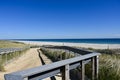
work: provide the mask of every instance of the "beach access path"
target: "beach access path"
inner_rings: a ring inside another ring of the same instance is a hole
[[[17,59],[13,60],[14,61],[8,64],[4,66],[6,67],[4,67],[6,71],[4,72],[0,72],[0,80],[4,80],[4,74],[5,74],[17,71],[31,68],[39,66],[43,65],[42,64],[40,60],[38,55],[40,54],[37,52],[37,49],[39,48],[31,48],[31,49],[27,51],[27,52]]]
[[[39,54],[42,58],[45,64],[49,64],[53,62],[44,54],[43,54],[41,50],[39,50],[40,54]],[[62,77],[58,76],[55,76],[56,80],[62,80]],[[44,78],[46,79],[42,79],[45,80],[52,80],[49,78]],[[60,75],[60,74],[59,73],[59,75]]]

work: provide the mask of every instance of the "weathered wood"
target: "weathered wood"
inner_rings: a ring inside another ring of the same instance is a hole
[[[92,57],[94,57],[96,61],[95,60],[95,64],[97,67],[95,67],[95,71],[96,69],[95,74],[99,73],[98,72],[98,61],[97,59],[99,58],[93,56],[97,56],[100,54],[98,53],[90,53],[92,54],[88,54],[86,55],[80,56],[73,58],[60,61],[49,64],[42,66],[38,67],[25,70],[12,73],[8,74],[5,75],[5,80],[23,80],[24,77],[29,77],[33,75],[36,75],[41,73],[41,74],[47,71],[49,71],[55,69],[56,70],[57,69],[61,69],[62,66],[62,72],[64,75],[64,76],[63,80],[69,80],[69,65],[73,64],[78,62],[79,64],[81,61],[82,76],[82,80],[84,80],[85,76],[84,66],[85,62],[84,64],[83,59],[84,61],[88,59],[88,60]],[[36,76],[37,77],[40,75]],[[18,78],[20,79],[17,79]]]
[[[7,74],[3,77],[5,77],[5,80],[24,80],[23,76],[22,78],[21,75],[17,75],[13,74],[14,75],[8,74]]]
[[[92,68],[92,80],[94,80],[98,78],[98,73],[99,65],[99,61],[98,56],[95,56],[91,58]]]
[[[91,59],[91,61],[92,73],[92,80],[96,79],[95,78],[95,60],[93,56]]]
[[[99,56],[95,56],[95,78],[98,79],[98,75],[99,67]]]
[[[81,69],[81,80],[85,80],[85,66],[84,61],[80,61]]]
[[[53,70],[49,71],[43,72],[45,73],[37,76],[31,76],[30,75],[29,80],[43,80],[44,78],[51,77],[51,78],[57,74],[60,73],[60,70],[54,70],[52,71]],[[53,78],[52,80],[54,80]]]
[[[70,76],[69,72],[70,70],[69,69],[69,65],[70,64],[66,65],[61,68],[62,80],[70,80]]]

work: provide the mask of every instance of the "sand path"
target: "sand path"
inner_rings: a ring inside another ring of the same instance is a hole
[[[42,58],[45,64],[49,64],[53,62],[47,57],[47,56],[42,53],[42,51],[40,51],[40,55]],[[62,80],[62,78],[57,76],[55,76],[56,80]],[[52,80],[49,78],[44,78],[46,79],[42,79],[45,80]],[[59,73],[59,75],[60,75],[60,74]]]
[[[6,72],[0,72],[0,80],[4,80],[4,74],[6,74],[17,71],[26,69],[33,68],[38,66],[42,66],[42,64],[39,57],[39,53],[37,52],[37,48],[33,48],[29,50],[25,53],[25,54],[20,57],[12,62],[6,65],[5,68]],[[41,54],[40,54],[42,58],[45,63],[45,64],[49,64],[53,62],[52,61],[40,51]],[[54,77],[58,80],[61,80],[61,77],[56,76]],[[50,80],[50,78],[45,78],[47,79],[42,79],[45,80]]]
[[[0,80],[4,80],[4,74],[5,74],[17,71],[26,69],[36,67],[42,65],[38,55],[37,48],[33,48],[29,50],[25,53],[25,54],[20,57],[12,62],[6,65],[5,68],[6,72],[0,72]]]

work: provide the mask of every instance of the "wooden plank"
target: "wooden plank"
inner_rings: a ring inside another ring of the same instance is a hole
[[[65,75],[66,79],[64,80],[70,80],[70,75],[69,71],[70,73],[69,65],[65,65]]]
[[[96,79],[95,78],[95,60],[93,56],[91,59],[91,61],[92,73],[92,80]]]
[[[4,76],[5,80],[23,80],[24,78],[19,75],[15,75],[7,74]]]
[[[99,61],[98,56],[94,56],[96,57],[92,57],[91,59],[92,63],[91,61],[92,65],[92,80],[94,80],[98,78],[98,73],[99,65]]]
[[[59,68],[68,64],[77,63],[75,62],[80,62],[81,60],[88,59],[94,56],[99,55],[99,53],[90,53],[92,54],[88,54],[86,55],[80,56],[73,58],[60,61],[49,64],[42,66],[38,67],[25,70],[12,73],[8,74],[11,75],[20,75],[21,77],[25,77],[38,74],[44,72],[55,68]],[[96,66],[96,68],[97,68],[97,67]],[[96,73],[97,73],[97,72],[96,71]]]
[[[61,72],[59,71],[61,70],[57,69],[55,70],[51,71],[53,70],[45,72],[42,74],[35,76],[31,76],[30,75],[29,80],[41,80],[45,78],[54,76],[59,73]]]
[[[81,69],[81,80],[85,80],[85,66],[84,61],[80,61]]]
[[[70,80],[70,76],[69,72],[70,70],[69,69],[69,65],[70,64],[66,65],[61,68],[62,80]]]

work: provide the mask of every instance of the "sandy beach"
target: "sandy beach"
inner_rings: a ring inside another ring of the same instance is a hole
[[[4,80],[4,74],[5,74],[17,71],[26,69],[36,67],[42,65],[38,55],[37,48],[33,48],[29,50],[25,53],[25,54],[20,57],[12,62],[6,65],[4,66],[6,67],[4,67],[6,71],[4,72],[0,72],[0,80]]]
[[[107,48],[112,49],[120,49],[120,44],[99,44],[85,43],[70,43],[56,42],[49,42],[35,41],[18,41],[21,42],[28,44],[35,45],[41,45],[39,46],[44,45],[51,45],[64,46],[72,46],[83,47],[88,48],[101,49],[109,49]]]
[[[13,60],[12,62],[4,66],[5,70],[5,72],[0,72],[0,80],[4,80],[4,74],[8,74],[9,73],[18,71],[27,69],[36,67],[41,66],[43,65],[39,57],[39,54],[37,51],[38,48],[32,48],[29,50],[23,55],[17,59]],[[41,57],[42,57],[46,64],[49,64],[53,62],[46,56],[41,52],[40,53],[41,53]],[[55,76],[57,80],[61,80],[61,77],[59,77]],[[44,78],[46,79],[42,79],[45,80],[50,80],[50,78]]]

